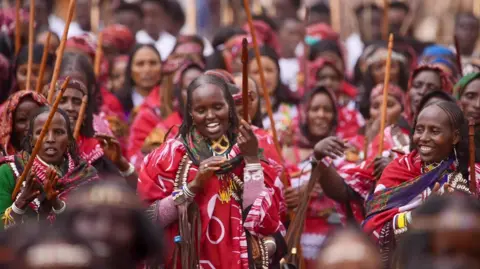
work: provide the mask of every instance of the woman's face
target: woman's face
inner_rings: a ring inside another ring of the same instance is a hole
[[[203,52],[199,53],[192,53],[191,48],[191,46],[195,46],[198,44],[193,42],[191,43],[186,43],[178,45],[172,53],[171,57],[178,58],[182,58],[184,59],[189,58],[193,59],[198,62],[203,62]]]
[[[418,107],[423,96],[428,93],[437,90],[441,90],[442,88],[441,80],[437,72],[429,70],[425,70],[418,73],[412,81],[412,84],[408,94],[411,101],[410,105],[411,111],[415,114]]]
[[[342,59],[339,55],[334,52],[330,51],[324,51],[326,52],[322,52],[319,56],[320,57],[327,59],[335,64],[335,67],[343,73],[344,73],[344,64]]]
[[[330,97],[325,93],[318,93],[313,96],[310,102],[310,105],[307,111],[307,120],[308,128],[309,132],[312,137],[326,137],[330,132],[332,128],[333,119],[334,119],[335,108]]]
[[[454,145],[458,143],[460,138],[458,131],[452,130],[450,121],[448,115],[441,108],[434,104],[423,109],[417,117],[417,123],[414,130],[413,141],[417,148],[423,162],[428,163],[439,162],[447,158],[451,154]]]
[[[82,99],[84,95],[83,92],[77,89],[73,88],[67,88],[64,93],[60,101],[59,106],[59,107],[67,113],[71,125],[71,129],[74,130],[76,125],[76,123],[80,110],[82,103]]]
[[[227,132],[229,125],[229,107],[221,87],[211,84],[205,84],[193,90],[191,98],[191,115],[194,123],[198,130],[203,136],[212,140],[216,140],[223,136]]]
[[[28,133],[29,123],[32,111],[40,107],[39,105],[30,98],[26,98],[20,102],[15,111],[13,117],[13,131],[11,137],[13,140],[18,142],[16,146],[20,146],[20,144],[24,139]]]
[[[376,84],[382,83],[384,82],[386,66],[386,60],[384,61],[378,61],[372,64],[372,72],[375,85]],[[391,61],[390,78],[390,82],[392,82],[398,84],[399,80],[400,70],[400,63],[396,61]]]
[[[112,208],[109,206],[100,206],[95,208],[89,207],[84,208],[75,218],[73,222],[73,230],[75,234],[93,244],[94,246],[100,244],[107,247],[110,251],[114,251],[110,255],[121,254],[125,255],[128,257],[132,248],[132,243],[134,240],[135,231],[132,220],[132,214],[127,210],[116,208]]]
[[[68,146],[69,142],[69,138],[67,130],[67,123],[63,117],[60,113],[56,113],[53,118],[50,124],[49,129],[46,134],[43,140],[40,150],[38,154],[43,160],[49,164],[53,164],[58,165],[62,163],[64,156],[67,151]],[[35,144],[49,116],[49,112],[45,112],[35,117],[33,124],[33,138],[32,145],[36,145]]]
[[[150,91],[154,87],[160,82],[161,76],[161,60],[158,55],[154,52],[152,48],[146,46],[139,49],[134,55],[132,60],[131,75],[136,87]]]
[[[49,46],[49,53],[54,54],[56,53],[56,51],[60,44],[60,40],[54,35],[52,34],[50,39]],[[40,33],[37,37],[37,42],[35,43],[41,44],[45,46],[48,34],[48,31],[47,31]]]
[[[268,91],[269,95],[273,95],[278,85],[279,79],[279,70],[274,60],[266,56],[261,56],[261,60],[265,79],[266,87]],[[257,83],[257,85],[261,85],[260,80],[260,73],[256,60],[251,60],[249,66],[250,75],[254,78]],[[260,94],[263,94],[263,89],[260,88]]]
[[[183,74],[182,79],[182,86],[181,84],[182,89],[187,89],[188,87],[191,83],[194,80],[202,74],[202,71],[199,69],[195,67],[196,68],[190,68],[186,70]],[[186,100],[185,98],[184,100]],[[186,98],[186,95],[185,96]]]
[[[333,91],[333,92],[338,93],[340,88],[340,86],[342,79],[338,72],[331,66],[330,65],[326,65],[318,71],[317,76],[317,84],[318,86],[322,86]]]
[[[16,77],[19,89],[20,90],[26,90],[27,84],[27,74],[28,66],[27,64],[23,64],[18,67],[16,73]],[[32,71],[31,75],[30,84],[31,90],[35,90],[40,69],[40,65],[36,64],[32,64]],[[44,76],[42,82],[42,87],[49,82],[52,75],[52,70],[50,67],[46,66]]]
[[[402,110],[402,108],[400,102],[394,97],[390,95],[387,98],[387,125],[390,125],[396,123],[401,114]],[[372,100],[370,106],[370,116],[372,120],[379,119],[381,116],[381,109],[383,101],[383,95],[379,95]]]
[[[465,116],[468,120],[473,119],[476,125],[480,125],[480,79],[476,79],[468,84],[462,94],[460,98],[460,104]]]
[[[248,77],[249,101],[249,113],[250,119],[254,119],[258,111],[259,105],[259,101],[258,89],[255,82],[252,78]],[[240,88],[244,87],[243,86],[242,76],[240,75],[241,76],[236,76],[234,79],[235,84]],[[243,118],[243,105],[238,105],[240,106],[236,106],[237,114],[239,118]]]
[[[118,61],[113,63],[112,72],[110,79],[111,85],[111,89],[114,93],[115,92],[119,90],[124,86],[125,78],[125,71],[127,66],[127,62],[125,61]]]

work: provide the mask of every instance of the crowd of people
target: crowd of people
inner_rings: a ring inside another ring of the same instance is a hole
[[[475,50],[480,32],[480,19],[468,11],[455,14],[455,46],[421,42],[412,37],[412,25],[403,26],[412,9],[403,1],[391,0],[386,8],[367,0],[354,8],[359,30],[344,41],[331,25],[331,8],[323,1],[275,0],[275,17],[260,8],[250,19],[244,5],[232,25],[216,26],[208,36],[182,34],[187,19],[181,3],[174,0],[112,1],[112,17],[93,27],[90,12],[93,0],[76,0],[76,15],[70,25],[54,14],[52,0],[21,1],[21,10],[15,10],[15,1],[6,1],[0,12],[0,212],[2,216],[0,258],[1,268],[129,268],[302,268],[366,268],[480,268],[480,204],[477,196],[480,189],[480,59]],[[29,36],[29,12],[35,11],[33,41]],[[385,33],[393,33],[394,41],[391,51]],[[70,30],[62,42],[65,27]]]

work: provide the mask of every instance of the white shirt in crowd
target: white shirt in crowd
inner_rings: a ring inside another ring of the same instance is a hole
[[[158,40],[155,40],[147,34],[147,32],[143,30],[142,30],[138,32],[137,31],[136,38],[137,43],[144,44],[154,44],[161,56],[162,60],[164,60],[169,56],[172,51],[174,47],[176,42],[176,38],[170,34],[166,32],[162,32],[160,35]]]
[[[359,34],[357,33],[353,33],[346,39],[345,44],[347,52],[347,73],[352,74],[354,70],[355,65],[358,59],[359,59],[363,52],[364,46],[365,46]]]
[[[287,85],[292,92],[296,92],[297,90],[297,76],[300,69],[299,65],[298,60],[297,58],[281,58],[279,61],[280,68],[280,72],[281,80],[283,84]]]
[[[53,14],[51,14],[48,19],[49,25],[50,30],[54,33],[57,34],[60,39],[62,37],[65,26],[65,21],[59,17]],[[87,32],[83,31],[80,26],[76,21],[72,21],[70,24],[68,32],[68,38],[75,36],[78,36],[83,34]]]

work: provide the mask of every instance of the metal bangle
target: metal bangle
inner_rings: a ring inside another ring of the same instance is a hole
[[[62,214],[66,209],[66,203],[65,201],[61,201],[62,203],[62,207],[58,210],[56,210],[53,206],[52,208],[52,212],[56,214],[57,215]]]
[[[23,210],[17,207],[15,203],[16,202],[14,202],[11,207],[13,212],[17,214],[17,215],[21,215],[25,214],[27,209],[23,209]]]
[[[132,175],[135,171],[135,167],[130,163],[129,162],[129,167],[127,171],[124,172],[120,171],[119,171],[121,176],[124,177],[128,177]]]

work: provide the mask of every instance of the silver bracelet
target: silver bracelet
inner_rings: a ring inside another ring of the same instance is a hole
[[[25,214],[27,209],[21,210],[23,209],[18,208],[15,204],[15,202],[14,202],[11,207],[13,212],[17,214],[17,215],[21,215]]]
[[[189,189],[187,184],[185,182],[185,185],[183,185],[183,193],[189,198],[193,198],[197,195]]]
[[[259,170],[263,170],[263,168],[260,163],[249,163],[245,165],[245,170],[252,171]]]
[[[130,163],[129,162],[129,167],[127,171],[124,172],[120,171],[119,171],[121,176],[124,177],[128,177],[132,175],[135,171],[135,167]]]
[[[52,212],[56,214],[57,215],[62,214],[66,209],[66,202],[64,201],[60,201],[62,202],[62,206],[61,209],[57,210],[53,207],[52,208]]]

